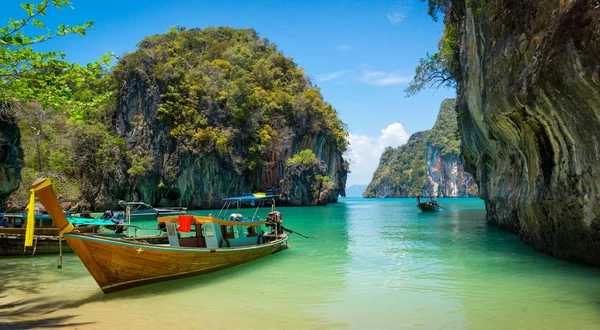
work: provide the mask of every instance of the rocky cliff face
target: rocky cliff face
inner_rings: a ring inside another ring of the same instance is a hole
[[[18,126],[14,120],[0,108],[0,210],[4,210],[7,205],[8,198],[19,186],[21,179],[20,173],[23,161],[23,152],[20,145],[20,132]]]
[[[454,99],[447,99],[442,104],[435,124],[432,130],[413,134],[407,144],[394,149],[390,148],[385,151],[381,158],[379,166],[369,186],[365,192],[364,197],[412,197],[418,194],[425,196],[450,197],[473,197],[478,195],[477,187],[471,175],[465,172],[459,156],[459,143],[457,132],[456,103]]]
[[[454,153],[445,153],[438,147],[428,144],[426,154],[427,173],[426,184],[424,189],[426,196],[451,197],[473,197],[478,196],[478,189],[472,176],[468,173],[464,171],[464,167],[458,154]]]
[[[265,190],[272,187],[282,187],[282,193],[288,195],[287,203],[294,205],[320,205],[337,201],[338,195],[344,195],[347,167],[342,155],[346,144],[338,142],[342,125],[331,106],[323,102],[319,93],[303,75],[301,69],[264,40],[260,40],[253,30],[237,30],[229,28],[194,29],[150,37],[141,43],[140,49],[124,58],[114,71],[118,94],[114,110],[116,134],[124,139],[134,160],[124,165],[118,180],[107,184],[107,189],[94,198],[98,209],[110,205],[111,198],[145,201],[157,205],[170,206],[179,205],[194,209],[220,207],[224,197]],[[327,175],[331,182],[327,189],[311,194],[297,194],[293,192],[311,190],[310,183],[301,176],[286,175],[286,160],[305,149],[311,149],[320,163],[319,175]],[[175,50],[180,47],[187,49],[185,55]]]
[[[158,86],[146,86],[145,81],[134,76],[120,90],[116,113],[117,117],[116,124],[118,135],[124,138],[132,153],[142,149],[153,161],[148,165],[149,173],[136,181],[132,190],[127,192],[125,198],[132,200],[150,201],[156,205],[171,206],[185,206],[189,208],[212,208],[221,207],[223,197],[242,195],[250,192],[263,191],[272,187],[280,187],[284,178],[286,160],[302,150],[311,149],[324,166],[323,170],[333,179],[335,187],[318,201],[307,194],[298,199],[291,199],[286,202],[293,205],[321,205],[337,201],[338,195],[345,194],[344,190],[347,173],[347,169],[341,152],[336,149],[325,134],[313,134],[306,132],[306,127],[302,125],[298,127],[283,127],[279,138],[275,143],[269,159],[265,159],[264,165],[252,171],[241,170],[235,166],[235,160],[225,158],[214,152],[199,157],[170,136],[171,127],[158,119],[158,107],[162,101]],[[299,176],[292,181],[285,183],[290,191],[309,190],[306,180]],[[161,181],[164,187],[158,190]]]
[[[466,6],[462,1],[454,1],[454,11],[462,12],[459,23],[461,38],[460,60],[462,73],[458,80],[459,88],[458,105],[464,157],[468,168],[475,176],[486,205],[489,222],[514,232],[534,248],[557,257],[600,265],[600,7],[599,1],[526,0],[522,1],[493,1],[475,8]]]

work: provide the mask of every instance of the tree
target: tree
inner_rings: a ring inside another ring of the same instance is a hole
[[[71,27],[61,24],[52,32],[40,19],[45,16],[48,9],[52,7],[59,9],[72,5],[69,0],[45,0],[35,5],[27,3],[20,5],[26,13],[25,18],[16,20],[11,18],[7,26],[0,27],[0,104],[9,105],[19,102],[37,101],[45,109],[50,108],[63,110],[71,113],[75,118],[80,117],[86,108],[92,107],[105,98],[106,94],[99,95],[92,100],[79,101],[72,98],[74,88],[93,81],[103,73],[105,65],[110,65],[113,54],[105,54],[99,61],[83,66],[65,61],[65,54],[59,51],[45,52],[36,51],[33,46],[55,38],[71,34],[85,35],[87,30],[93,26],[93,22],[89,21],[81,25]],[[46,32],[29,36],[25,34],[25,29],[36,27]]]
[[[438,52],[432,55],[426,53],[426,57],[420,59],[420,63],[417,67],[413,79],[409,85],[405,90],[406,96],[411,96],[415,95],[422,90],[426,88],[453,87],[455,80],[446,67],[442,54]]]
[[[415,95],[425,88],[456,87],[456,79],[460,74],[459,45],[459,33],[456,25],[447,20],[446,21],[444,32],[438,44],[439,51],[432,55],[426,54],[426,58],[421,58],[419,64],[416,69],[413,79],[405,91],[407,97]],[[433,19],[437,21],[437,14],[446,14],[450,6],[450,0],[420,0],[423,2],[428,1],[428,13]]]
[[[34,102],[19,102],[15,107],[18,121],[23,122],[32,135],[35,146],[36,158],[36,166],[38,173],[42,171],[42,155],[41,144],[45,136],[44,125],[46,122],[51,109],[41,107],[40,103]],[[24,131],[22,127],[20,131]]]
[[[445,14],[447,10],[451,3],[451,0],[420,0],[420,2],[427,2],[428,6],[428,12],[426,13],[432,17],[434,21],[437,21],[437,15],[440,14]]]

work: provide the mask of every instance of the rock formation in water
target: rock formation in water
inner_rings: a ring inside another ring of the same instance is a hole
[[[284,171],[284,176],[282,180],[281,191],[282,201],[287,204],[299,206],[306,205],[323,205],[327,203],[331,190],[335,189],[334,184],[328,174],[327,165],[314,154],[309,148],[302,151],[286,161],[286,165]]]
[[[380,162],[371,182],[364,193],[364,197],[412,197],[418,194],[425,196],[450,197],[472,197],[478,195],[477,187],[471,175],[465,172],[460,158],[459,141],[457,134],[457,122],[454,99],[446,99],[442,104],[435,124],[432,130],[413,134],[407,143],[397,148],[387,148],[381,157]]]
[[[468,168],[475,176],[486,205],[489,222],[516,233],[534,248],[560,258],[600,265],[600,2],[595,0],[538,0],[474,2],[455,1],[445,21],[460,30],[460,64],[458,108],[464,158]]]
[[[95,210],[116,202],[117,198],[142,201],[165,206],[179,205],[194,208],[220,207],[223,197],[260,191],[280,186],[290,205],[320,205],[336,201],[339,194],[344,195],[347,167],[342,155],[346,148],[345,129],[332,106],[324,102],[320,93],[292,60],[251,29],[207,28],[208,29],[173,30],[166,34],[149,37],[142,41],[137,50],[125,56],[110,74],[117,97],[114,107],[114,119],[117,135],[125,140],[130,157],[108,182],[98,182],[103,188],[87,198],[94,200]],[[314,193],[300,194],[295,192],[314,189],[303,175],[286,175],[286,161],[304,149],[310,149],[319,161],[319,175],[327,175],[330,185]]]
[[[20,173],[23,161],[23,152],[20,145],[20,132],[17,124],[14,119],[11,117],[0,107],[0,210],[5,210],[9,196],[19,187],[21,177]]]

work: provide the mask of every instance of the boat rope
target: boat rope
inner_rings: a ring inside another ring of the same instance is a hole
[[[59,233],[59,256],[57,260],[57,267],[58,269],[62,269],[62,245],[63,235],[69,233],[74,230],[74,226],[70,223],[62,229]]]
[[[35,255],[36,250],[37,246],[37,243],[39,235],[35,235],[34,248],[32,254],[32,256]]]

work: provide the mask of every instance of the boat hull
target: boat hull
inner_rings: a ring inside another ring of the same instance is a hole
[[[441,208],[440,206],[436,206],[429,203],[420,203],[419,202],[418,207],[422,212],[437,212],[441,210]]]
[[[76,233],[66,235],[66,239],[105,294],[146,284],[208,273],[231,267],[266,256],[287,248],[287,238],[260,245],[240,248],[187,248],[151,245]]]

